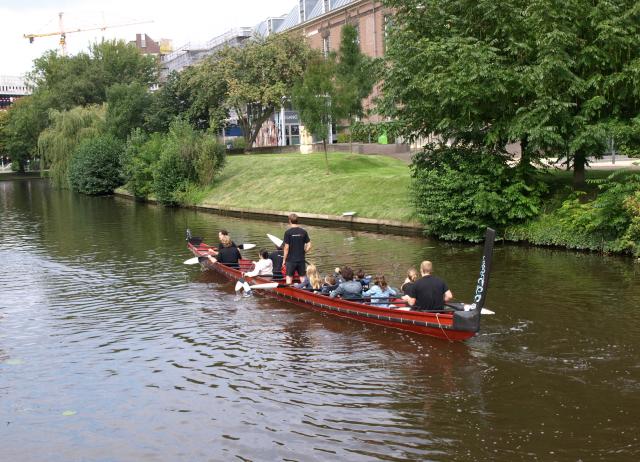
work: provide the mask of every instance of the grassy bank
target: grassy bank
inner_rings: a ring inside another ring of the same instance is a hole
[[[187,203],[220,206],[339,215],[347,211],[356,211],[358,217],[402,221],[414,221],[414,213],[408,201],[408,189],[410,182],[410,170],[404,162],[389,157],[340,153],[329,153],[329,175],[326,169],[324,154],[308,154],[256,155],[229,156],[224,170],[210,189],[189,191],[185,198]]]

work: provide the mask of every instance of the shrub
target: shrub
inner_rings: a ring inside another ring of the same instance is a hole
[[[164,140],[163,134],[155,133],[149,136],[139,129],[135,129],[132,133],[123,152],[122,163],[123,175],[126,182],[126,189],[136,197],[141,198],[145,198],[153,193],[153,171],[160,157],[162,151]]]
[[[211,184],[217,174],[221,171],[225,164],[226,160],[226,153],[225,146],[217,142],[216,136],[202,135],[198,145],[198,152],[195,165],[198,179],[198,183],[202,186],[206,186]]]
[[[415,156],[412,166],[412,199],[419,218],[424,225],[427,233],[444,239],[476,241],[480,241],[487,225],[502,231],[508,225],[524,221],[538,214],[545,185],[535,177],[528,183],[519,175],[517,169],[509,166],[507,154],[470,146],[429,145],[420,153]]]
[[[153,191],[157,200],[162,204],[170,206],[179,204],[178,194],[185,191],[189,183],[189,170],[186,160],[180,156],[178,151],[174,149],[165,149],[161,154],[160,158],[153,170]]]
[[[379,138],[385,133],[387,136],[388,143],[395,143],[398,133],[399,128],[397,122],[390,122],[368,123],[357,122],[351,126],[352,140],[354,142],[369,143],[377,143]]]
[[[179,204],[192,183],[202,186],[209,185],[225,164],[225,151],[224,146],[220,145],[212,135],[204,134],[193,129],[189,123],[181,120],[176,120],[171,125],[169,133],[164,137],[162,152],[158,161],[153,170],[153,192],[160,203],[167,205],[174,205]],[[188,197],[193,197],[193,193],[189,193]]]
[[[85,194],[95,195],[112,193],[115,188],[122,184],[123,180],[121,173],[120,160],[123,149],[123,144],[113,136],[105,135],[88,139],[81,142],[71,159],[69,170],[69,178],[72,189]]]
[[[517,241],[524,240],[535,244],[564,246],[571,248],[640,255],[640,176],[617,172],[611,175],[607,179],[590,181],[598,186],[599,194],[593,199],[586,202],[584,193],[574,193],[558,207],[526,223],[511,227],[507,230],[505,238]]]

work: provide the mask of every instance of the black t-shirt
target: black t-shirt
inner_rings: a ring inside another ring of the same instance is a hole
[[[310,239],[306,230],[298,226],[288,228],[284,235],[283,244],[289,244],[289,248],[287,256],[287,261],[294,262],[301,262],[305,260],[305,252],[304,248],[306,243],[310,242]]]
[[[274,275],[281,272],[281,269],[283,265],[283,251],[281,250],[275,250],[269,254],[269,259],[271,259],[273,263],[273,271]]]
[[[404,283],[401,287],[401,289],[405,295],[409,295],[410,292],[415,284],[415,282],[406,282],[408,283]]]
[[[230,247],[225,247],[219,248],[218,253],[216,257],[217,261],[223,264],[235,267],[239,266],[238,265],[238,260],[242,257],[237,247],[232,246]]]
[[[424,276],[416,281],[413,285],[405,289],[406,294],[416,299],[414,309],[422,311],[440,310],[444,310],[444,294],[449,290],[447,284],[441,279],[435,276]]]

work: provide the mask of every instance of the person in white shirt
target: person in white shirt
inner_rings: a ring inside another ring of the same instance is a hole
[[[260,257],[259,261],[254,262],[254,269],[251,271],[242,273],[242,278],[239,279],[236,285],[236,293],[242,288],[244,289],[244,296],[247,297],[252,294],[251,287],[245,280],[244,277],[267,276],[273,276],[273,263],[269,256],[268,250],[261,249],[259,253]]]
[[[267,250],[261,249],[259,253],[260,257],[259,261],[254,262],[254,268],[252,271],[243,273],[243,276],[247,277],[264,276],[273,276],[273,261],[269,258],[269,254]]]

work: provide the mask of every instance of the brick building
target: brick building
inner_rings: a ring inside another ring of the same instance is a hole
[[[340,45],[342,27],[346,24],[353,24],[358,31],[359,42],[362,53],[372,57],[382,57],[384,54],[386,30],[390,23],[391,11],[383,6],[382,1],[372,0],[299,0],[286,16],[277,18],[278,27],[266,29],[263,21],[255,30],[259,32],[263,30],[270,31],[261,35],[297,31],[303,34],[312,48],[320,50],[326,54],[332,51],[337,51]],[[271,136],[260,134],[256,142],[257,146],[303,144],[311,144],[311,138],[301,127],[294,107],[286,106],[270,120],[264,128]],[[377,88],[365,103],[365,107],[370,107],[371,101],[377,94]],[[272,135],[274,124],[278,129],[277,141]]]

